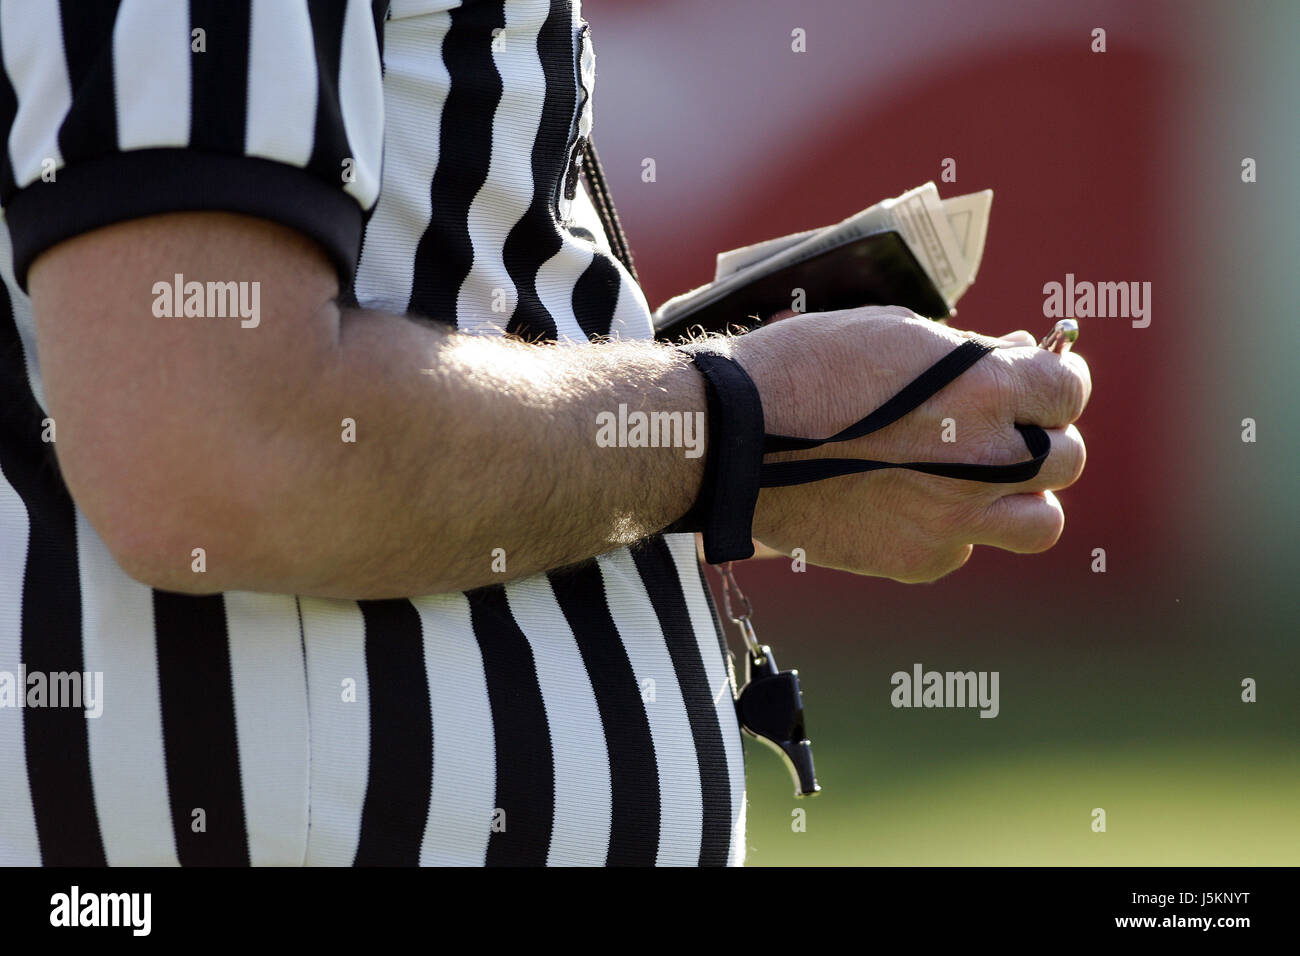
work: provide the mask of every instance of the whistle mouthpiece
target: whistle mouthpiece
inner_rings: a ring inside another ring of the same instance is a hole
[[[1077,339],[1079,334],[1079,327],[1078,322],[1072,319],[1062,319],[1057,322],[1049,333],[1040,343],[1041,348],[1065,354]]]

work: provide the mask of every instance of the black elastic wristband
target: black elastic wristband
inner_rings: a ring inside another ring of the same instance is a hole
[[[664,531],[702,531],[706,562],[714,564],[753,557],[752,522],[757,502],[765,432],[763,411],[758,389],[741,366],[728,357],[700,347],[682,347],[705,378],[708,413],[708,438],[704,477],[699,497],[688,513]]]

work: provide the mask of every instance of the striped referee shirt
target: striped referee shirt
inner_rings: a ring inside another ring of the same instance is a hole
[[[6,0],[0,3],[0,205],[0,861],[5,865],[740,864],[744,853],[744,774],[728,657],[690,535],[657,536],[578,566],[463,593],[360,602],[253,593],[189,596],[152,590],[124,574],[68,493],[57,470],[25,277],[33,259],[59,241],[117,221],[176,210],[218,210],[261,216],[305,232],[330,254],[356,303],[449,321],[463,331],[582,343],[595,336],[651,337],[644,295],[615,257],[576,172],[591,122],[595,54],[576,0]],[[82,699],[62,698],[76,676]]]

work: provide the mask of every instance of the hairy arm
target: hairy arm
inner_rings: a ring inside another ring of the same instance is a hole
[[[224,213],[175,213],[112,225],[59,244],[36,260],[29,274],[39,351],[60,468],[76,501],[124,569],[147,585],[188,593],[247,590],[349,598],[384,598],[466,589],[562,566],[651,534],[688,510],[702,479],[704,457],[687,457],[681,448],[600,448],[596,442],[596,414],[619,408],[690,412],[704,409],[703,380],[679,352],[649,343],[618,342],[569,348],[531,345],[492,336],[471,336],[409,317],[338,308],[336,272],[321,250],[298,233],[267,221]],[[238,318],[154,316],[152,288],[179,273],[188,281],[260,282],[260,320],[246,329]],[[205,549],[206,572],[191,570],[194,548]],[[355,441],[344,441],[344,418],[355,422]],[[504,550],[505,573],[492,567],[497,548]]]

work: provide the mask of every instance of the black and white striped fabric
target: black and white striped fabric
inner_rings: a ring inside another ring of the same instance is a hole
[[[45,432],[45,401],[25,277],[33,258],[62,239],[123,219],[175,210],[217,209],[263,216],[300,229],[327,249],[359,305],[418,313],[475,332],[582,343],[595,336],[651,337],[644,295],[613,256],[574,166],[590,124],[594,55],[577,0],[168,0],[4,0],[0,5],[0,126],[7,146],[0,160],[0,297],[0,864],[740,864],[744,854],[744,772],[726,651],[689,534],[654,538],[577,567],[460,594],[355,602],[248,593],[195,597],[153,591],[123,573],[62,485]],[[71,707],[17,707],[26,674],[103,673],[102,715]]]

